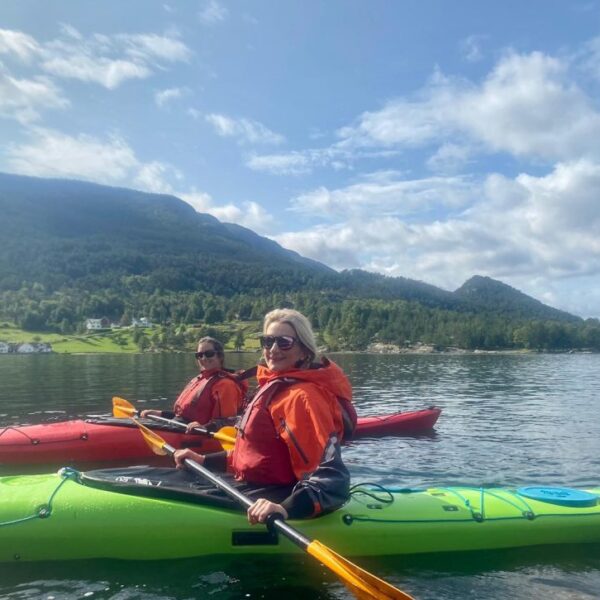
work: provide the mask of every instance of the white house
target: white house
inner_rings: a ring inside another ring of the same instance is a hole
[[[102,317],[104,318],[98,319],[92,318],[86,319],[85,324],[86,330],[90,331],[107,329],[110,328],[110,321],[106,317]]]
[[[153,326],[153,324],[146,317],[142,317],[138,319],[134,318],[132,320],[131,326],[134,327],[140,327],[149,328]]]

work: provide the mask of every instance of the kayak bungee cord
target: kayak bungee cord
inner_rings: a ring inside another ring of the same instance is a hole
[[[24,436],[27,439],[34,445],[39,443],[39,440],[33,438],[19,428],[14,426],[8,426],[0,430],[0,438],[5,433],[9,431],[13,431]]]
[[[480,493],[480,503],[479,512],[475,509],[470,501],[462,496],[454,487],[435,488],[443,493],[448,492],[456,496],[471,513],[474,521],[482,522],[486,520],[485,513],[485,495],[493,497],[512,506],[521,512],[523,517],[529,520],[535,519],[535,514],[533,510],[525,500],[517,494],[511,493],[514,498],[519,500],[525,507],[525,510],[520,506],[508,499],[482,487],[476,488],[469,488],[474,490],[478,489]],[[468,488],[460,488],[464,490]]]
[[[62,486],[69,480],[75,480],[79,479],[80,472],[69,467],[64,467],[59,470],[58,474],[62,479],[50,496],[47,502],[39,507],[35,513],[31,515],[17,519],[0,523],[0,527],[8,526],[18,524],[36,519],[44,519],[49,518],[52,514],[52,503],[56,495]]]
[[[527,518],[531,520],[536,516],[533,510],[530,506],[522,497],[515,493],[510,494],[523,505],[525,506],[525,510],[523,511],[523,515]],[[505,502],[519,510],[523,507],[521,507],[507,498],[501,496],[497,494],[490,490],[484,490],[488,495],[497,499]]]
[[[384,486],[380,484],[368,482],[362,482],[351,486],[349,490],[350,497],[355,497],[359,495],[363,495],[371,498],[383,504],[393,504],[394,500],[393,493]],[[376,495],[375,491],[381,491],[387,494],[388,498],[382,498]],[[362,486],[370,486],[370,488],[366,488]]]

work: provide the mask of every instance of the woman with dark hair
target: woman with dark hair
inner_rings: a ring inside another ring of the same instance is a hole
[[[351,423],[355,414],[351,404],[351,386],[346,376],[336,364],[325,359],[316,362],[317,350],[314,334],[307,318],[293,309],[273,310],[265,316],[261,340],[264,362],[257,369],[258,390],[242,415],[234,449],[228,452],[200,455],[188,449],[175,452],[175,464],[182,468],[185,458],[191,458],[214,470],[230,471],[241,490],[257,501],[247,510],[250,523],[264,522],[271,513],[280,513],[285,518],[299,518],[312,517],[336,509],[347,500],[349,489],[349,474],[342,461],[340,444],[344,434],[345,421]]]
[[[195,377],[188,383],[175,402],[173,411],[164,411],[151,409],[142,411],[140,417],[155,415],[167,418],[176,418],[188,423],[188,429],[214,421],[236,416],[242,408],[246,388],[245,384],[238,380],[234,374],[224,368],[224,349],[222,343],[211,337],[204,337],[199,340],[195,357],[200,371],[199,375]]]

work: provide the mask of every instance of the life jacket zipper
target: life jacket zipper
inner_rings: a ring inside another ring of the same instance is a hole
[[[292,442],[306,465],[309,462],[307,457],[303,451],[296,438],[292,431],[288,428],[286,421],[280,416],[280,422],[281,426],[288,434]]]

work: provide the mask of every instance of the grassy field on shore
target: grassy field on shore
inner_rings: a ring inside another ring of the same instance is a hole
[[[134,341],[134,328],[123,328],[78,334],[67,335],[58,333],[24,331],[8,323],[0,323],[0,340],[11,344],[30,343],[49,343],[54,353],[137,353],[141,351],[139,347]],[[256,334],[260,326],[258,322],[244,322],[243,324],[235,323],[230,323],[215,325],[211,327],[215,332],[217,338],[230,340],[225,344],[226,350],[235,350],[234,345],[237,331],[241,330],[244,337],[244,343],[240,349],[250,351],[258,349],[258,340]],[[158,351],[189,351],[193,349],[198,338],[203,334],[200,328],[188,327],[185,334],[185,342],[176,346],[167,345],[159,347]],[[164,329],[160,327],[142,329],[145,336],[150,339],[155,334],[160,335]]]

